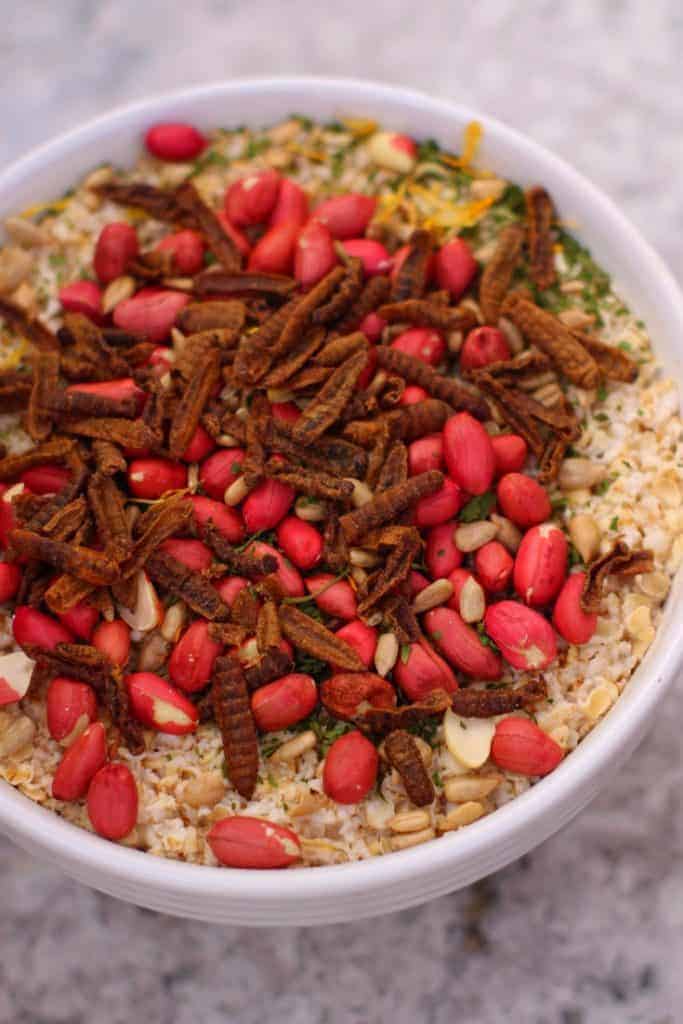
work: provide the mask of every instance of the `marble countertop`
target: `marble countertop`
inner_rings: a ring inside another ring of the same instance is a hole
[[[655,730],[618,777],[577,821],[526,858],[476,886],[417,909],[358,924],[264,932],[216,927],[159,916],[87,890],[0,839],[3,912],[0,916],[0,1022],[10,1024],[127,1024],[132,1019],[169,1024],[261,1024],[265,1016],[292,1024],[449,1024],[453,1020],[474,1024],[675,1024],[683,1014],[683,834],[679,687],[667,700]],[[226,77],[281,73],[356,75],[411,85],[496,115],[558,151],[610,193],[680,275],[683,262],[683,95],[679,57],[683,49],[683,16],[675,0],[578,0],[571,4],[506,0],[433,0],[419,8],[400,0],[389,5],[292,0],[199,0],[183,5],[165,0],[29,1],[3,7],[0,58],[4,87],[0,92],[0,165],[62,129],[144,93]]]

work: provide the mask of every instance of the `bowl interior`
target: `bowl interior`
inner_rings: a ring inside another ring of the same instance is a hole
[[[75,828],[4,784],[0,784],[0,828],[31,852],[47,857],[71,875],[112,894],[159,910],[218,922],[272,925],[348,920],[405,907],[468,884],[516,858],[559,828],[587,803],[640,740],[680,662],[683,642],[673,620],[683,585],[679,576],[655,642],[618,704],[554,774],[516,800],[463,831],[410,850],[366,862],[305,871],[262,873],[209,868],[162,860],[112,844]],[[551,192],[562,217],[612,275],[624,298],[646,322],[667,373],[683,384],[683,297],[666,267],[609,200],[560,159],[502,125],[469,110],[405,90],[365,82],[316,79],[273,79],[218,84],[151,99],[111,113],[39,148],[0,174],[0,219],[62,193],[91,168],[106,160],[123,166],[135,161],[144,129],[157,120],[190,120],[203,127],[267,124],[297,112],[322,120],[348,115],[368,117],[421,139],[433,137],[446,146],[458,150],[465,125],[475,117],[484,124],[484,137],[477,163],[523,185],[541,181]]]

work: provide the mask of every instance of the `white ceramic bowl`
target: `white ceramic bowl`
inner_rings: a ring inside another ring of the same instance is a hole
[[[467,885],[512,861],[554,833],[584,807],[632,752],[652,722],[660,702],[675,677],[683,651],[683,638],[673,616],[680,603],[680,577],[654,644],[617,705],[551,776],[496,812],[460,831],[412,849],[360,863],[285,872],[254,872],[198,866],[161,859],[115,845],[75,827],[29,800],[7,784],[0,783],[0,828],[18,844],[81,881],[110,894],[164,912],[216,922],[247,925],[308,924],[351,920],[411,906]],[[446,147],[458,147],[464,125],[476,116],[485,126],[480,162],[521,185],[541,181],[552,194],[562,217],[577,225],[577,233],[612,274],[625,297],[647,324],[668,372],[683,383],[683,297],[668,269],[618,210],[603,194],[557,157],[503,125],[461,107],[406,90],[361,81],[305,78],[225,82],[149,99],[104,116],[37,149],[0,174],[0,218],[62,192],[91,167],[106,159],[122,165],[135,160],[144,128],[157,120],[182,119],[207,127],[242,123],[267,124],[296,111],[322,120],[345,114],[373,117],[385,125],[420,138],[434,137]]]

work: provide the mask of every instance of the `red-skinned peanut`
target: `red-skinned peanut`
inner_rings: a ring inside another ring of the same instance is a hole
[[[295,221],[284,221],[270,228],[255,245],[250,254],[247,266],[250,271],[271,273],[288,274],[292,271],[297,241],[301,229],[299,223]]]
[[[204,428],[201,424],[198,424],[189,442],[187,447],[181,456],[182,461],[188,463],[197,463],[204,459],[215,449],[216,445],[213,439]]]
[[[116,619],[110,622],[106,621],[100,623],[94,630],[91,641],[93,646],[102,653],[106,655],[113,664],[123,667],[127,662],[130,651],[130,627],[121,619]]]
[[[491,437],[491,443],[493,448],[496,466],[496,475],[501,476],[508,473],[521,471],[526,461],[528,449],[526,441],[518,434],[501,434]]]
[[[275,402],[271,403],[271,412],[274,418],[282,422],[293,423],[297,421],[301,415],[301,411],[295,403],[289,402]]]
[[[446,607],[439,607],[427,612],[424,618],[426,632],[449,662],[466,674],[474,678],[493,681],[499,679],[502,674],[502,662],[492,649],[483,643],[476,630],[464,622],[457,611]]]
[[[116,326],[145,340],[156,343],[164,340],[174,325],[178,314],[189,303],[189,294],[177,291],[161,289],[145,293],[141,292],[131,298],[119,302],[113,313],[113,319]]]
[[[213,554],[206,544],[200,540],[187,538],[169,538],[161,543],[160,549],[168,554],[191,570],[198,572],[202,572],[209,568],[213,560]]]
[[[423,388],[417,385],[408,385],[405,389],[400,400],[400,404],[405,405],[410,405],[419,403],[429,398],[428,392]]]
[[[142,407],[145,400],[145,393],[135,382],[132,378],[128,377],[106,381],[84,382],[77,383],[67,386],[66,392],[82,392],[116,400],[134,398],[138,407],[138,412]]]
[[[211,520],[218,531],[223,534],[230,543],[239,544],[245,537],[245,528],[242,518],[237,510],[218,501],[194,494],[191,498],[193,509],[193,516],[198,531],[201,535],[208,524]]]
[[[198,713],[196,707],[182,694],[161,677],[151,672],[138,672],[126,676],[124,681],[129,694],[133,711],[136,717],[147,727],[154,730],[175,735],[184,735],[195,731],[198,723]]]
[[[11,600],[16,594],[21,583],[22,576],[22,572],[19,566],[13,563],[3,562],[0,565],[0,604],[3,604]]]
[[[192,124],[181,122],[163,122],[151,126],[145,136],[145,144],[149,152],[159,159],[166,161],[187,161],[192,160],[202,152],[206,145],[206,139]]]
[[[497,499],[504,516],[522,528],[527,528],[545,522],[552,515],[552,509],[549,497],[544,487],[531,477],[521,473],[512,472],[504,475],[498,483],[497,492]]]
[[[392,258],[385,246],[381,243],[372,239],[358,238],[353,238],[343,242],[343,248],[349,256],[360,259],[363,267],[364,276],[369,277],[389,273],[392,265]]]
[[[102,317],[102,291],[94,281],[80,280],[72,282],[61,287],[58,294],[62,308],[68,312],[81,313],[88,317],[95,322],[99,322]]]
[[[269,218],[269,224],[273,226],[287,222],[293,222],[302,227],[308,219],[309,211],[308,197],[306,193],[299,185],[287,178],[282,178],[277,200]]]
[[[16,704],[24,698],[28,692],[31,682],[35,665],[35,661],[30,658],[21,650],[11,650],[7,653],[0,654],[0,708],[12,704]]]
[[[57,741],[66,740],[83,719],[86,726],[97,718],[97,706],[95,694],[91,687],[84,683],[64,677],[55,677],[48,686],[46,694],[46,709],[48,730],[52,738]]]
[[[464,586],[469,579],[474,579],[474,575],[470,570],[463,567],[458,567],[449,574],[448,578],[453,587],[453,593],[446,606],[460,613],[460,595]]]
[[[222,448],[212,454],[202,462],[199,472],[199,481],[205,493],[211,498],[218,501],[222,501],[226,490],[242,473],[242,466],[246,452],[240,448]]]
[[[433,580],[446,577],[461,564],[463,556],[455,542],[456,522],[450,521],[433,527],[428,533],[425,550],[425,560],[429,573]]]
[[[479,548],[474,555],[474,567],[477,579],[488,593],[500,593],[506,589],[513,571],[513,559],[507,550],[500,542],[493,540]]]
[[[215,823],[207,834],[207,841],[214,855],[221,864],[228,867],[247,869],[280,869],[288,867],[301,858],[301,846],[299,838],[292,830],[269,821],[249,816],[231,816],[222,819]]]
[[[254,541],[247,550],[257,556],[271,555],[275,558],[278,564],[276,575],[286,595],[290,597],[298,597],[303,596],[305,592],[303,580],[300,573],[282,553],[267,543],[260,541]]]
[[[506,771],[529,776],[544,776],[553,771],[563,759],[564,751],[555,741],[530,720],[519,717],[507,717],[497,724],[491,748],[491,759],[494,764]]]
[[[288,516],[277,526],[277,538],[278,544],[285,556],[299,568],[303,570],[310,570],[321,560],[324,544],[322,534],[312,525],[294,516]]]
[[[482,368],[492,363],[509,359],[512,355],[504,333],[499,328],[488,326],[480,326],[470,331],[464,341],[459,357],[459,365],[462,370],[472,370]]]
[[[415,327],[404,332],[393,340],[390,347],[414,357],[431,366],[436,366],[444,360],[447,351],[445,338],[440,332],[432,328]]]
[[[416,439],[408,447],[408,462],[409,474],[412,476],[435,469],[441,469],[443,462],[443,436],[439,432]]]
[[[470,285],[477,272],[477,265],[469,246],[465,241],[459,238],[455,238],[443,245],[438,251],[435,258],[435,275],[440,288],[448,291],[453,299],[458,299]]]
[[[437,525],[455,517],[466,501],[466,495],[457,483],[449,477],[445,477],[442,487],[434,493],[421,499],[416,503],[414,511],[414,523],[420,527],[428,527]]]
[[[84,797],[92,778],[105,762],[107,754],[105,729],[101,722],[93,722],[72,743],[65,752],[56,770],[52,785],[52,794],[55,799],[66,801],[75,801]]]
[[[87,812],[94,829],[102,837],[114,841],[122,839],[130,833],[136,824],[138,809],[138,795],[135,780],[129,768],[122,763],[110,763],[100,768],[91,781],[87,795]]]
[[[487,633],[500,650],[504,658],[515,668],[522,670],[544,670],[555,659],[557,651],[555,635],[550,624],[541,614],[517,601],[503,600],[489,606],[485,615],[484,624]]]
[[[171,681],[186,693],[192,693],[202,689],[209,682],[215,661],[223,649],[222,645],[211,639],[208,630],[209,624],[204,620],[198,619],[191,623],[171,652],[168,664],[168,671]]]
[[[393,677],[410,701],[419,701],[436,689],[442,689],[450,693],[458,689],[458,682],[451,668],[424,639],[401,647],[398,659],[393,669]]]
[[[356,804],[365,797],[376,781],[379,759],[375,746],[359,731],[355,730],[340,737],[332,744],[326,757],[323,772],[323,789],[327,796],[341,804]]]
[[[349,583],[345,579],[334,582],[335,577],[329,574],[323,573],[311,576],[305,580],[306,587],[318,607],[330,615],[350,621],[357,617],[357,604],[355,594]]]
[[[225,211],[231,223],[238,227],[242,227],[265,223],[275,207],[282,177],[276,170],[270,168],[252,174],[235,182],[228,188],[225,198]]]
[[[568,545],[564,533],[552,523],[544,523],[528,530],[523,537],[514,561],[514,582],[515,590],[526,603],[534,607],[548,604],[557,596],[566,578],[568,557]]]
[[[45,465],[28,468],[21,475],[20,480],[30,492],[37,495],[54,494],[59,493],[72,478],[72,473],[68,468],[57,464],[43,464]]]
[[[324,277],[338,262],[338,258],[334,248],[334,242],[328,227],[312,219],[301,231],[298,238],[295,252],[294,275],[298,282],[305,288],[312,286]]]
[[[583,644],[588,642],[594,634],[597,624],[597,615],[585,612],[581,607],[580,601],[586,577],[585,572],[579,572],[571,575],[567,578],[558,595],[553,611],[553,624],[564,640],[572,644]]]
[[[294,501],[296,493],[293,487],[277,479],[267,478],[257,485],[248,495],[242,504],[242,513],[248,534],[275,528],[286,515]]]
[[[446,422],[443,433],[444,449],[444,457],[449,474],[463,490],[472,495],[481,495],[490,488],[495,472],[495,459],[490,437],[480,422],[466,412],[456,414]]]
[[[103,227],[97,239],[93,260],[94,270],[100,282],[106,285],[118,277],[124,275],[130,262],[136,259],[139,253],[139,245],[136,231],[131,225],[125,222],[112,222]]]
[[[380,340],[382,333],[387,322],[375,312],[371,312],[365,316],[359,325],[358,329],[365,334],[369,341],[374,344]],[[426,391],[423,396],[427,397]]]
[[[374,213],[377,203],[377,198],[357,193],[347,193],[330,198],[322,202],[315,210],[312,219],[325,224],[333,238],[339,240],[353,239],[364,235],[366,228]]]
[[[232,240],[242,257],[247,258],[251,250],[251,245],[246,235],[233,224],[232,224],[224,210],[217,210],[216,215],[226,235]]]
[[[231,607],[238,593],[250,584],[246,578],[237,576],[227,576],[216,582],[215,587],[225,604]]]
[[[16,607],[12,625],[14,639],[21,647],[30,645],[49,650],[54,649],[58,643],[71,643],[75,640],[73,633],[59,622],[47,615],[32,607],[25,605]]]
[[[336,631],[336,636],[344,641],[356,651],[364,665],[369,668],[373,661],[377,644],[377,630],[358,619],[351,621]]]
[[[149,500],[156,500],[168,491],[183,489],[187,482],[187,468],[184,464],[168,459],[151,457],[149,458],[135,459],[129,463],[127,474],[128,485],[132,494],[139,498]]]
[[[99,610],[84,600],[59,615],[60,622],[81,640],[90,641],[94,630],[100,616]]]
[[[174,271],[181,275],[193,275],[197,273],[203,268],[205,248],[204,239],[200,233],[191,229],[186,229],[166,236],[156,246],[156,251],[172,253]]]
[[[411,570],[408,580],[410,591],[410,597],[413,598],[428,586],[430,583],[429,579],[423,574],[416,570]]]
[[[407,134],[389,131],[381,131],[373,134],[369,139],[367,145],[367,150],[373,162],[378,165],[391,171],[406,174],[411,172],[418,158],[418,150],[415,141]]]
[[[377,363],[377,356],[375,347],[373,345],[368,352],[367,361],[358,379],[356,386],[358,390],[362,390],[366,388],[374,376]]]
[[[318,695],[315,680],[309,675],[301,673],[292,673],[258,689],[251,697],[251,708],[257,728],[263,732],[272,732],[289,728],[309,715],[317,705]]]

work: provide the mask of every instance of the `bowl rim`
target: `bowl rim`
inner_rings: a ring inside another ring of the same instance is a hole
[[[628,687],[616,705],[552,774],[494,812],[460,831],[407,850],[355,862],[286,872],[259,872],[194,864],[158,857],[109,842],[69,822],[24,796],[7,783],[0,786],[0,826],[25,848],[78,864],[98,886],[91,873],[105,871],[111,879],[186,895],[248,898],[256,908],[304,898],[342,899],[375,889],[402,885],[421,872],[431,875],[461,861],[481,857],[484,864],[496,845],[499,851],[482,874],[504,865],[557,830],[596,794],[603,775],[624,760],[639,741],[657,704],[671,684],[683,659],[682,637],[665,650],[650,651],[636,671],[652,677],[647,686]],[[485,135],[491,135],[584,194],[586,202],[609,222],[622,242],[632,245],[641,263],[646,261],[658,279],[658,295],[683,329],[683,294],[669,269],[612,200],[563,159],[502,122],[457,103],[431,97],[419,91],[363,79],[308,76],[277,76],[218,81],[198,86],[157,93],[102,114],[34,148],[0,172],[0,195],[16,187],[22,178],[45,169],[53,159],[78,152],[85,144],[111,135],[121,123],[148,112],[151,118],[159,107],[239,94],[254,95],[306,90],[344,96],[346,104],[388,101],[413,108],[418,104],[433,113],[465,122],[476,119],[483,125]],[[391,899],[392,910],[428,898],[424,894],[413,899]],[[551,807],[557,811],[552,823],[547,816]],[[671,614],[658,630],[672,625]],[[326,913],[319,920],[342,919]]]

